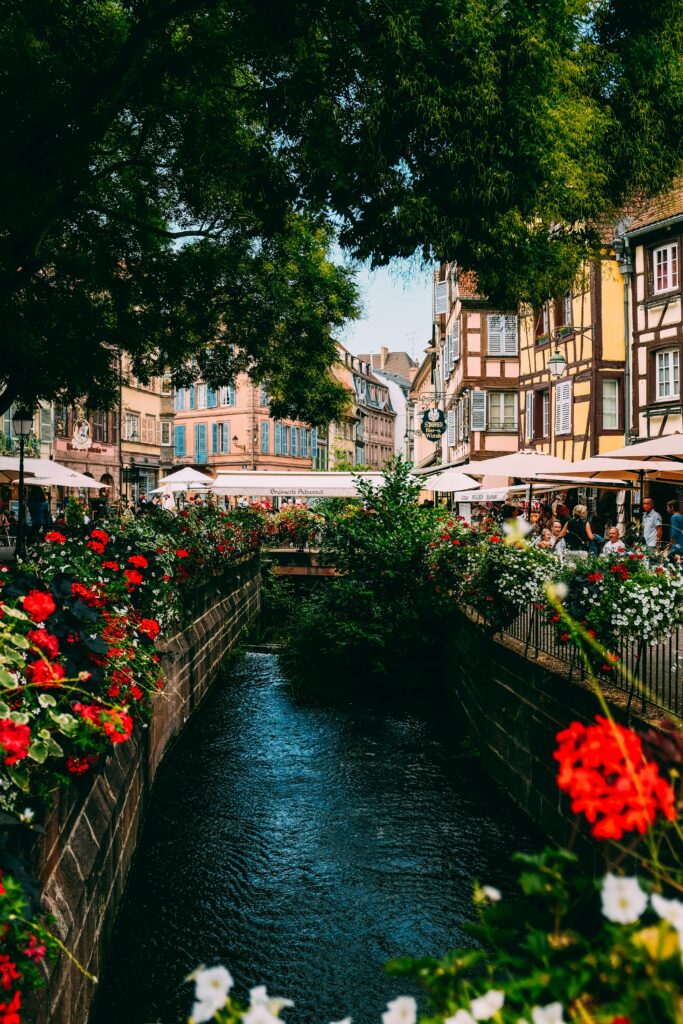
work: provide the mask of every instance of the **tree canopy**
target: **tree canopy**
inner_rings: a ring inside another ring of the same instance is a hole
[[[326,372],[334,357],[334,333],[358,310],[352,272],[329,257],[335,234],[349,254],[377,266],[417,252],[426,260],[455,260],[477,272],[481,290],[506,302],[543,298],[571,280],[583,258],[599,246],[597,225],[628,200],[664,189],[680,168],[683,155],[683,6],[676,0],[418,0],[265,0],[257,5],[243,0],[5,0],[0,31],[0,128],[5,145],[0,177],[0,308],[3,336],[0,370],[0,410],[15,399],[88,396],[93,404],[112,394],[111,350],[125,348],[142,380],[167,364],[186,377],[188,358],[210,383],[225,383],[239,369],[268,384],[274,415],[298,415],[317,423],[338,412],[345,397]]]

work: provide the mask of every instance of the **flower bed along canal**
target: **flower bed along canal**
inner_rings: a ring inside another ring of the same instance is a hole
[[[400,954],[439,955],[467,940],[460,925],[474,914],[470,897],[475,879],[511,892],[515,875],[508,860],[514,850],[536,847],[516,809],[485,781],[477,761],[462,748],[452,716],[436,698],[431,705],[310,707],[292,701],[274,655],[250,654],[210,694],[159,773],[151,807],[92,1018],[94,1024],[177,1024],[187,1018],[193,990],[182,979],[199,964],[228,963],[242,997],[250,986],[266,982],[270,991],[294,998],[296,1024],[317,1024],[351,1014],[357,1023],[376,1018],[397,991],[397,981],[382,973],[385,961]]]

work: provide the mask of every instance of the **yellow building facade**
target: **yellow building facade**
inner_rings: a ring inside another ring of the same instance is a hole
[[[626,350],[623,310],[624,281],[614,251],[605,250],[603,258],[585,265],[570,292],[558,295],[538,309],[522,308],[520,315],[520,443],[525,448],[533,448],[572,461],[606,453],[622,446],[628,426],[625,410],[624,371]],[[557,378],[551,371],[551,357],[564,359],[564,368]]]

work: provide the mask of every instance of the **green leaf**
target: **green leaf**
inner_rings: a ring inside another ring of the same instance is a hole
[[[48,756],[48,749],[46,744],[38,740],[35,740],[30,746],[28,752],[28,756],[33,760],[39,763],[44,763]]]

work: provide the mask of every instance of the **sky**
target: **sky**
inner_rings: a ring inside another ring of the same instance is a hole
[[[431,334],[432,320],[432,272],[430,268],[415,269],[415,265],[397,261],[388,267],[371,272],[363,267],[357,276],[363,307],[362,318],[348,326],[339,339],[353,353],[378,353],[382,344],[393,351],[405,351],[420,364]]]

